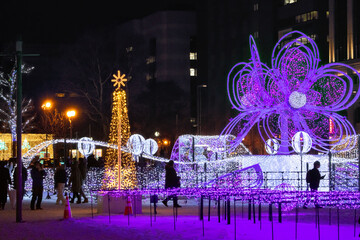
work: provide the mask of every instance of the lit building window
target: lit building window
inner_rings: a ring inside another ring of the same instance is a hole
[[[98,159],[99,157],[103,157],[102,149],[95,149],[95,158]]]
[[[152,79],[152,76],[150,74],[146,74],[146,80],[148,81]]]
[[[153,56],[151,56],[146,59],[146,64],[150,64],[155,62],[155,57]]]
[[[258,11],[259,8],[259,4],[257,3],[253,5],[253,7],[254,11]]]
[[[310,37],[314,40],[316,40],[317,36],[316,34],[311,34]]]
[[[284,5],[292,4],[297,2],[297,0],[284,0]]]
[[[295,18],[297,24],[298,23],[305,22],[313,20],[318,19],[318,11],[313,11],[311,12],[306,13],[299,15],[298,14]]]
[[[133,51],[133,47],[131,46],[129,47],[128,48],[127,46],[126,51],[129,52]]]
[[[62,98],[65,97],[65,93],[56,93],[56,95],[55,93],[56,97]]]
[[[197,60],[197,52],[190,52],[190,60]]]
[[[190,76],[197,76],[197,69],[195,68],[190,68]]]
[[[306,44],[310,42],[309,41],[307,38],[303,37],[304,38],[299,38],[296,40],[302,44]],[[310,34],[310,38],[314,40],[316,40],[317,36],[316,34],[312,34],[311,36]],[[301,45],[298,43],[296,44],[295,42],[296,45]]]

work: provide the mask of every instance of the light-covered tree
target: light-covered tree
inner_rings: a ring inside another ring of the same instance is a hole
[[[13,156],[15,152],[16,138],[16,117],[17,119],[16,88],[17,71],[15,67],[14,67],[9,74],[4,73],[0,71],[0,120],[4,125],[5,129],[9,130],[12,136],[13,148]],[[22,119],[23,117],[22,126],[22,131],[25,131],[33,127],[31,124],[35,117],[33,113],[34,106],[31,99],[22,99]],[[26,74],[31,72],[35,68],[24,65],[22,67],[22,73]]]

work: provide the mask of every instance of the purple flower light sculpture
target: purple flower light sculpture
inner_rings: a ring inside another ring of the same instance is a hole
[[[250,44],[251,58],[249,63],[242,62],[235,65],[228,74],[228,95],[233,108],[240,112],[226,127],[220,135],[224,136],[230,134],[237,136],[230,144],[232,150],[238,145],[256,123],[261,137],[266,145],[267,139],[276,140],[280,143],[278,153],[284,154],[293,152],[291,145],[291,139],[297,132],[302,131],[308,133],[312,140],[312,148],[325,153],[338,145],[342,145],[341,150],[351,149],[355,143],[350,136],[355,134],[355,130],[348,120],[337,113],[348,108],[358,99],[360,94],[359,87],[355,87],[353,78],[357,78],[358,82],[360,78],[359,72],[347,65],[339,63],[332,63],[320,66],[319,52],[317,46],[313,40],[299,31],[293,31],[283,36],[275,46],[272,54],[271,69],[261,62],[256,45],[252,36],[250,36]]]

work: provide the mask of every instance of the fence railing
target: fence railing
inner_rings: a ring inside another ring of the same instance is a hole
[[[262,189],[274,189],[278,186],[282,188],[292,188],[286,190],[307,190],[306,175],[306,171],[301,172],[297,171],[288,172],[284,171],[276,172],[258,172],[251,170],[243,172],[231,173],[219,171],[215,172],[202,172],[191,171],[177,173],[181,178],[181,188],[192,187],[203,187],[203,188],[215,186],[233,188],[245,188],[254,187]],[[334,190],[339,191],[358,191],[359,188],[358,183],[359,174],[357,169],[333,168],[333,171],[321,171],[320,175],[327,175],[324,179],[320,181],[320,186],[319,190],[324,191]],[[165,187],[165,170],[160,166],[155,168],[148,168],[138,169],[137,173],[138,189],[160,189]],[[89,168],[87,172],[87,176],[83,186],[85,192],[89,192],[90,189],[95,190],[100,190],[102,186],[104,168]],[[54,169],[46,169],[47,175],[44,181],[44,190],[52,193],[55,191],[54,186]],[[29,171],[28,179],[25,185],[25,189],[30,193],[32,188],[32,182]],[[66,169],[69,178],[71,172],[70,168]],[[227,176],[222,178],[225,174]]]

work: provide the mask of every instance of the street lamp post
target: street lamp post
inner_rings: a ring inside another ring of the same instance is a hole
[[[202,109],[201,105],[201,101],[202,103],[201,98],[202,100],[201,95],[201,88],[205,88],[208,86],[203,84],[204,85],[198,85],[197,88],[197,135],[201,135],[201,107]]]
[[[49,111],[52,107],[52,102],[48,100],[42,105],[42,109],[45,111]],[[45,131],[46,131],[45,135],[46,133],[46,142],[48,139],[48,130],[47,125]],[[46,158],[48,157],[48,147],[46,147],[45,159]],[[46,116],[46,118],[49,122],[48,116]],[[47,123],[48,122],[44,123],[47,124]]]
[[[71,118],[75,116],[76,115],[76,111],[74,110],[68,110],[66,114],[69,119],[69,121],[70,127],[69,125],[70,133],[70,139],[72,139],[72,122]],[[72,157],[72,150],[70,147],[70,160]]]

